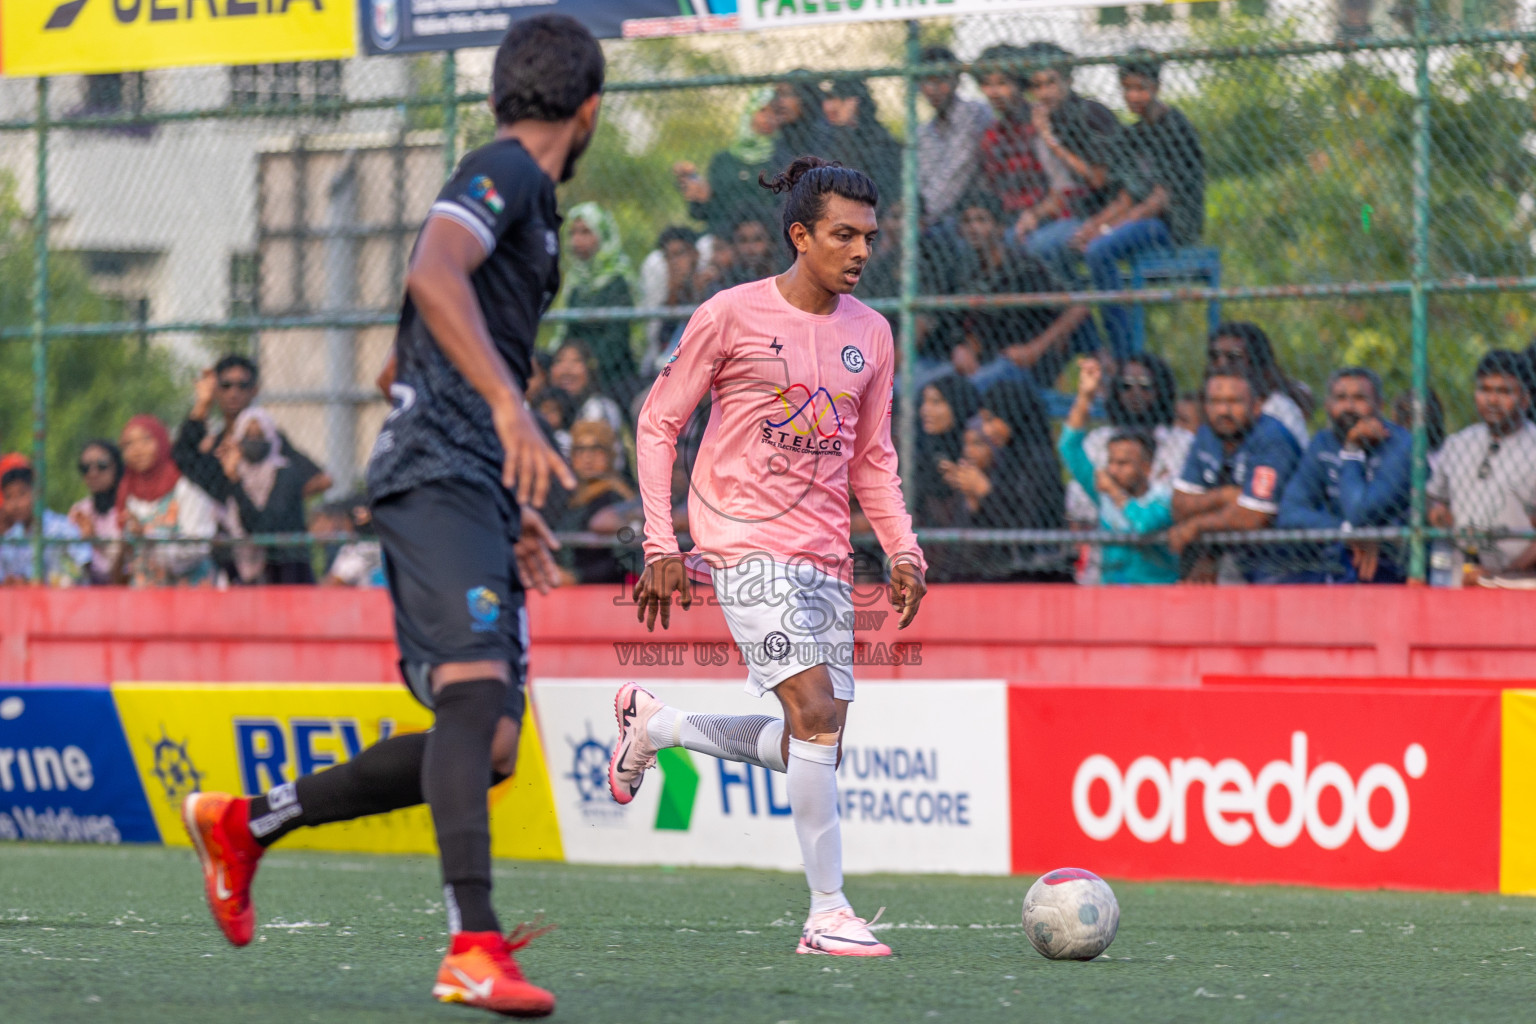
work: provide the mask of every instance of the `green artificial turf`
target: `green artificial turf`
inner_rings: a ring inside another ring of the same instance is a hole
[[[556,1020],[601,1024],[677,1021],[781,1022],[1078,1021],[1507,1021],[1536,1019],[1536,901],[1507,897],[1113,882],[1123,910],[1119,936],[1104,958],[1088,964],[1044,961],[1029,947],[1019,923],[1020,901],[1031,879],[885,876],[850,878],[848,892],[863,914],[886,905],[884,938],[898,955],[881,962],[793,954],[806,897],[798,874],[735,870],[618,868],[503,862],[497,864],[497,902],[507,926],[540,912],[560,926],[520,956],[529,978],[557,992]],[[428,992],[446,939],[435,863],[431,859],[276,852],[264,861],[256,887],[259,939],[243,951],[227,947],[206,913],[194,856],[184,849],[0,845],[0,1021],[299,1022],[474,1021],[490,1014],[434,1004]]]

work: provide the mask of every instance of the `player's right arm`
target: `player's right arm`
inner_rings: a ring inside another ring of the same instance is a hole
[[[645,522],[644,554],[646,564],[634,589],[638,619],[653,631],[658,614],[663,628],[669,628],[671,595],[679,592],[683,609],[691,607],[692,595],[672,521],[671,481],[678,437],[711,385],[725,352],[723,333],[710,304],[694,312],[674,354],[657,377],[641,411],[636,430],[638,476]]]
[[[503,486],[516,489],[518,502],[543,506],[552,473],[569,489],[577,483],[561,456],[544,440],[506,363],[495,349],[469,277],[489,255],[482,239],[457,219],[438,215],[429,217],[415,248],[406,280],[406,288],[420,316],[443,353],[491,408],[494,428],[504,449]]]

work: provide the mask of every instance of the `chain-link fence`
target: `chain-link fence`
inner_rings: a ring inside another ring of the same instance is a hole
[[[881,188],[881,234],[856,294],[891,317],[901,358],[894,421],[906,490],[935,578],[1165,582],[1179,579],[1463,581],[1463,566],[1507,586],[1536,566],[1536,428],[1529,424],[1536,215],[1535,10],[1522,3],[1221,0],[614,42],[600,130],[562,197],[565,289],[547,319],[531,401],[565,451],[607,451],[580,469],[594,485],[552,507],[572,580],[621,580],[642,528],[633,484],[635,412],[695,306],[718,290],[784,269],[779,211],[757,180],[807,151],[865,169]],[[300,578],[345,549],[344,582],[377,577],[377,554],[354,536],[362,470],[387,406],[373,382],[388,357],[410,245],[455,159],[491,138],[488,50],[419,56],[0,82],[0,443],[32,454],[37,514],[17,472],[7,493],[5,567],[10,576],[127,576],[146,582]],[[253,399],[283,431],[275,450],[291,469],[249,510],[223,485],[262,465],[263,422],[226,430]],[[71,519],[98,539],[130,521],[130,556],[73,544],[61,510],[77,501]],[[110,492],[121,465],[95,438],[126,444],[133,494]],[[219,500],[186,496],[195,477]]]

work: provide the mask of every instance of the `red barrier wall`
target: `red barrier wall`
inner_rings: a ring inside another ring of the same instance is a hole
[[[865,678],[989,678],[1071,684],[1180,685],[1208,676],[1385,677],[1536,680],[1536,598],[1522,592],[1384,587],[1137,588],[1000,585],[946,585],[933,588],[916,623],[898,634],[891,615],[858,637],[873,644],[920,643],[920,664],[862,666],[858,673]],[[384,592],[323,588],[257,588],[228,590],[0,589],[0,682],[138,680],[391,681],[397,678],[389,606]],[[671,632],[647,634],[618,586],[590,586],[530,597],[535,675],[741,678],[738,665],[699,665],[691,647],[669,652],[680,664],[637,665],[638,649],[613,646],[642,640],[711,643],[728,639],[718,608],[702,605],[675,614]],[[871,613],[889,610],[883,599],[858,606]]]

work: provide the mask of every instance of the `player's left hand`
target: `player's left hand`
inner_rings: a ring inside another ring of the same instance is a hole
[[[492,408],[493,425],[504,451],[503,485],[509,489],[515,488],[519,505],[531,504],[536,508],[542,507],[547,497],[551,475],[566,488],[574,491],[577,484],[575,476],[558,451],[549,445],[534,419],[534,413],[519,401],[498,404]]]
[[[900,615],[897,628],[904,629],[913,621],[919,609],[920,603],[927,591],[922,571],[916,563],[904,561],[891,566],[890,574],[889,597],[893,608],[899,609]]]
[[[523,584],[545,594],[562,584],[563,577],[552,552],[562,546],[540,514],[527,505],[521,507],[521,533],[513,549]]]

